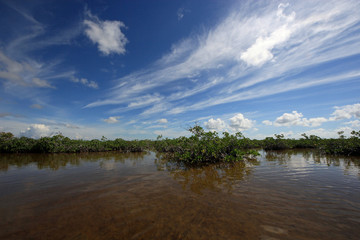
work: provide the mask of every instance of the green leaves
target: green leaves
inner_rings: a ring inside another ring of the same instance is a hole
[[[103,136],[100,140],[96,139],[92,140],[77,140],[71,139],[60,134],[50,137],[43,137],[39,139],[33,139],[25,137],[14,137],[13,133],[0,132],[0,152],[15,153],[35,152],[44,153],[54,153],[65,152],[69,153],[78,152],[97,152],[110,151],[133,152],[141,152],[147,149],[154,149],[159,152],[166,153],[170,159],[192,164],[204,163],[227,162],[239,161],[245,158],[252,158],[259,153],[251,149],[258,148],[263,148],[266,150],[276,150],[296,148],[316,148],[331,154],[350,155],[360,155],[360,131],[351,131],[351,137],[344,137],[343,132],[339,132],[339,138],[335,139],[323,139],[317,136],[302,134],[300,139],[285,139],[283,134],[275,134],[275,138],[269,137],[263,140],[252,140],[246,137],[240,132],[233,134],[224,131],[221,138],[218,133],[214,131],[207,132],[201,127],[197,125],[188,129],[193,135],[189,137],[181,137],[173,139],[164,138],[160,135],[155,141],[147,140],[139,140],[127,141],[120,138],[113,140],[109,140]]]
[[[104,137],[100,140],[95,139],[90,141],[84,140],[74,140],[64,136],[60,134],[50,137],[43,137],[39,139],[34,139],[23,137],[18,138],[14,137],[11,133],[0,133],[0,152],[15,153],[33,152],[40,153],[57,153],[64,152],[68,153],[83,152],[99,152],[110,151],[133,152],[142,152],[145,148],[145,144],[150,145],[145,142],[147,141],[126,141],[122,139],[108,140]]]
[[[161,141],[157,141],[155,145],[155,150],[162,152],[166,152],[169,159],[190,164],[198,164],[222,162],[228,162],[239,161],[246,157],[253,156],[258,152],[249,149],[251,146],[250,139],[245,138],[240,132],[232,135],[227,132],[223,133],[223,138],[219,137],[218,133],[214,131],[205,132],[203,128],[199,126],[195,126],[190,128],[189,131],[194,134],[188,138],[182,137],[173,140],[167,139]]]

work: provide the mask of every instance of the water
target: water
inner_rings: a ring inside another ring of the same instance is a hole
[[[258,159],[232,164],[221,164],[189,169],[183,166],[166,162],[153,152],[132,154],[108,153],[74,154],[52,154],[0,155],[0,239],[270,239],[359,239],[360,233],[360,158],[351,158],[324,156],[314,151],[299,150],[293,151],[262,152]]]

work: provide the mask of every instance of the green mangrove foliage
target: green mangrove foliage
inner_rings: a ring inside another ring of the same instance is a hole
[[[262,140],[262,147],[266,150],[280,150],[285,149],[308,148],[313,148],[318,149],[325,153],[333,154],[338,155],[355,155],[360,156],[360,131],[351,131],[351,137],[347,138],[343,135],[343,132],[339,132],[339,138],[323,139],[317,136],[313,135],[308,136],[304,133],[300,139],[285,139],[283,134],[275,134],[275,138],[271,137]]]
[[[253,145],[251,140],[243,136],[240,132],[232,135],[227,132],[223,133],[223,137],[219,137],[218,132],[205,132],[203,128],[199,126],[194,126],[189,129],[193,136],[188,137],[181,137],[174,139],[168,139],[162,140],[160,135],[154,145],[156,150],[160,152],[165,152],[167,158],[187,164],[197,164],[221,162],[230,162],[242,160],[244,158],[250,158],[259,154],[257,151],[251,149]]]
[[[281,150],[285,149],[302,148],[320,148],[322,143],[322,139],[320,137],[313,135],[307,136],[304,132],[301,139],[285,139],[283,134],[275,134],[275,138],[271,137],[268,137],[263,140],[262,141],[262,147],[266,150]]]
[[[287,149],[291,148],[292,144],[292,142],[288,140],[284,139],[284,135],[282,134],[275,134],[275,139],[272,137],[268,137],[263,140],[263,148],[266,150],[278,150]]]
[[[338,138],[324,139],[314,135],[307,136],[306,134],[302,134],[302,138],[298,139],[285,139],[283,134],[275,134],[275,137],[269,137],[262,140],[252,140],[246,137],[240,132],[233,135],[224,131],[221,138],[217,132],[206,132],[201,126],[195,126],[188,129],[193,135],[189,137],[181,137],[173,139],[164,139],[160,135],[156,141],[150,140],[138,140],[128,141],[120,138],[113,140],[109,140],[104,137],[100,140],[96,139],[92,140],[77,140],[71,139],[60,134],[50,137],[43,137],[39,139],[35,139],[24,137],[15,137],[12,133],[6,132],[0,132],[0,152],[5,153],[52,153],[103,152],[109,151],[132,152],[140,152],[154,149],[159,152],[164,153],[172,159],[186,163],[204,163],[237,161],[245,157],[254,156],[257,152],[251,149],[261,148],[268,150],[275,150],[305,148],[313,148],[318,149],[325,153],[340,155],[360,155],[360,131],[351,131],[351,137],[345,137],[341,131]]]
[[[352,131],[351,134],[352,136],[349,138],[345,138],[342,131],[340,131],[339,133],[338,131],[339,137],[340,138],[334,139],[324,139],[323,142],[323,147],[326,152],[331,154],[342,155],[355,155],[359,156],[360,154],[360,131]]]
[[[39,139],[35,139],[24,137],[16,138],[13,134],[2,132],[0,134],[0,152],[7,153],[59,153],[61,152],[66,153],[89,152],[121,151],[122,152],[140,152],[145,150],[151,144],[144,140],[140,141],[136,140],[132,141],[127,141],[120,138],[113,140],[108,140],[104,137],[100,140],[96,139],[92,140],[77,140],[71,139],[60,134],[50,137],[43,137]]]

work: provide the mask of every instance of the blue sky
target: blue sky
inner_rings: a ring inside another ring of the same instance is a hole
[[[196,123],[209,130],[236,132],[241,131],[247,137],[259,139],[281,133],[290,138],[298,138],[302,133],[313,134],[323,137],[336,137],[339,130],[349,135],[350,130],[360,130],[360,1],[222,1],[218,0],[152,1],[32,1],[0,0],[0,131],[11,131],[17,136],[39,137],[52,135],[59,132],[71,138],[91,139],[96,138],[153,139],[160,134],[169,138],[187,135],[186,129]]]

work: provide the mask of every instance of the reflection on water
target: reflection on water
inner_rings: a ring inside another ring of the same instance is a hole
[[[83,162],[98,162],[100,159],[100,166],[103,166],[105,168],[109,168],[109,166],[115,164],[108,162],[111,161],[122,163],[126,160],[130,160],[134,165],[138,162],[143,160],[144,156],[148,154],[147,152],[131,153],[98,152],[100,153],[82,153],[40,154],[0,154],[0,171],[7,171],[11,167],[18,167],[18,168],[27,166],[31,164],[35,164],[38,169],[45,169],[58,170],[65,167],[70,165],[75,166],[79,166]]]
[[[291,150],[289,151],[261,151],[261,155],[256,160],[227,164],[217,164],[194,168],[166,161],[153,152],[124,154],[115,152],[76,154],[0,154],[0,239],[357,239],[360,235],[360,158],[328,156],[312,150]]]
[[[205,189],[216,191],[219,190],[224,190],[228,192],[231,192],[236,182],[243,180],[251,175],[252,172],[255,165],[259,165],[259,161],[256,159],[248,159],[243,161],[232,163],[220,163],[203,166],[193,167],[187,167],[179,163],[166,161],[161,158],[161,154],[156,156],[159,157],[155,160],[158,170],[167,170],[173,178],[181,184],[183,189],[189,188],[192,191],[199,194]]]
[[[288,167],[295,171],[301,169],[310,168],[314,165],[323,166],[329,166],[340,167],[347,174],[358,175],[360,178],[360,158],[353,156],[340,156],[325,154],[320,151],[308,149],[294,149],[296,150],[276,151],[272,151],[262,152],[268,162],[273,162],[279,165],[283,165]]]

